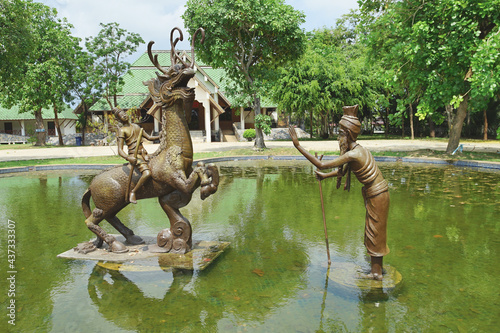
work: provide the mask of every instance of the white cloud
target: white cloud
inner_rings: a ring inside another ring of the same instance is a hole
[[[66,17],[74,27],[72,33],[83,40],[87,37],[96,36],[101,29],[99,23],[119,22],[120,27],[130,32],[140,33],[146,44],[141,45],[138,54],[145,52],[147,43],[151,40],[155,41],[154,49],[170,49],[170,32],[172,28],[177,26],[184,30],[181,16],[184,12],[185,1],[173,0],[151,0],[147,1],[127,0],[43,0],[39,1],[58,10],[58,17]],[[179,47],[188,48],[189,44],[185,35],[185,43],[179,43]],[[130,57],[136,59],[137,55]]]
[[[306,22],[303,26],[304,29],[308,31],[324,27],[331,27],[335,26],[336,20],[345,14],[349,13],[351,9],[357,9],[358,5],[357,0],[345,0],[341,1],[335,0],[285,0],[286,3],[294,7],[295,9],[300,10],[306,14]]]
[[[101,28],[98,23],[117,22],[123,28],[130,32],[139,33],[145,41],[145,45],[141,45],[138,52],[128,59],[133,62],[138,56],[146,51],[146,45],[151,40],[155,41],[154,49],[170,49],[170,31],[177,26],[184,30],[182,16],[184,12],[186,0],[144,0],[140,1],[134,0],[36,0],[57,9],[59,17],[66,17],[70,23],[74,26],[73,35],[83,40],[87,37],[96,36]],[[313,30],[324,26],[331,27],[335,25],[335,21],[343,14],[348,13],[351,8],[357,8],[357,0],[351,0],[336,1],[328,0],[284,0],[287,4],[291,5],[296,9],[303,11],[306,15],[306,22],[302,27],[307,30]],[[184,35],[185,41],[178,44],[178,48],[189,49],[188,37]]]

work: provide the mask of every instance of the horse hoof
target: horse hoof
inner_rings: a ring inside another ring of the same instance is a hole
[[[173,241],[173,243],[171,253],[184,254],[190,251],[189,250],[187,243],[182,239],[178,238]]]
[[[124,244],[120,242],[115,240],[111,245],[111,252],[116,253],[123,253],[128,252],[128,250]]]
[[[173,238],[171,232],[169,228],[160,231],[157,236],[157,245],[162,248],[163,248],[167,251],[165,252],[169,252],[172,246]]]
[[[127,242],[128,243],[132,245],[135,245],[144,244],[145,242],[142,238],[136,235],[133,235],[126,238]]]

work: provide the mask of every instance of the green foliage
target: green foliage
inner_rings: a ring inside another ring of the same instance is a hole
[[[256,135],[256,133],[255,129],[246,129],[243,134],[243,137],[247,139],[247,140],[251,140],[255,139]]]
[[[357,22],[360,17],[355,11],[338,21],[336,27],[316,30],[307,34],[307,49],[303,56],[292,64],[282,68],[275,82],[272,93],[280,108],[297,117],[305,117],[307,113],[312,112],[323,121],[328,117],[332,119],[335,114],[341,115],[343,106],[359,104],[361,109],[372,109],[380,99],[381,82],[376,75],[376,63],[368,64],[366,60],[366,48],[358,40]]]
[[[123,77],[130,68],[130,63],[124,61],[122,57],[133,54],[144,41],[139,34],[130,32],[124,29],[120,28],[118,23],[100,24],[102,28],[96,37],[87,37],[85,44],[90,53],[94,58],[94,67],[92,72],[92,76],[96,82],[100,83],[101,87],[99,89],[103,92],[103,96],[112,108],[117,106],[116,98],[116,94],[120,92],[124,82]],[[114,96],[114,104],[109,100]]]
[[[10,107],[18,104],[20,112],[32,112],[36,115],[37,128],[43,129],[43,121],[40,110],[44,108],[53,108],[55,113],[64,108],[64,102],[71,99],[68,88],[70,84],[69,73],[73,64],[75,51],[79,49],[79,39],[71,36],[71,26],[66,19],[58,19],[56,10],[37,2],[12,0],[14,1],[2,1],[0,5],[2,9],[13,10],[7,13],[2,10],[0,17],[1,24],[0,33],[2,37],[2,47],[10,49],[2,52],[0,90],[0,99],[3,105]],[[37,132],[37,145],[45,145],[45,131]],[[21,39],[26,39],[18,44],[15,44]],[[13,33],[11,38],[9,31]]]
[[[268,115],[267,115],[260,114],[255,116],[255,127],[260,129],[267,135],[271,134],[271,132],[272,118]]]
[[[18,0],[0,0],[0,99],[6,99],[11,93],[9,87],[18,82],[23,75],[24,61],[29,55],[30,50],[35,42],[31,31],[29,22],[26,18],[31,16],[29,8],[24,1]]]
[[[388,0],[366,0],[359,3],[363,14],[364,40],[370,48],[372,59],[381,60],[385,71],[386,86],[394,88],[393,92],[406,95],[407,102],[418,102],[418,115],[421,119],[431,115],[435,116],[448,105],[453,104],[454,108],[470,106],[469,111],[481,111],[500,90],[500,38],[499,34],[500,16],[500,3],[496,0],[473,0],[469,1],[445,0],[426,2],[419,0],[398,1]],[[463,122],[459,122],[451,129],[458,132],[449,135],[459,137]]]
[[[199,58],[204,62],[215,68],[224,68],[228,77],[233,83],[232,95],[251,96],[251,101],[256,115],[260,114],[260,94],[265,87],[266,82],[272,74],[273,69],[297,58],[303,53],[305,38],[300,26],[304,21],[304,14],[285,4],[283,0],[188,0],[183,18],[191,36],[200,26],[206,30],[206,36],[204,44],[196,46]],[[258,130],[256,145],[264,146],[262,135]],[[241,98],[241,102],[248,102],[248,99]]]
[[[64,100],[68,98],[68,73],[72,65],[74,49],[78,49],[78,39],[71,36],[70,30],[72,26],[64,19],[57,19],[55,10],[39,3],[25,1],[21,6],[28,17],[22,17],[31,23],[27,26],[22,26],[23,34],[29,42],[17,46],[18,50],[24,57],[16,61],[16,76],[6,81],[9,85],[7,93],[4,89],[2,96],[3,103],[9,106],[18,104],[21,112],[32,111],[42,108],[49,108],[62,105]],[[10,29],[16,30],[15,26]],[[19,3],[15,1],[10,4]]]

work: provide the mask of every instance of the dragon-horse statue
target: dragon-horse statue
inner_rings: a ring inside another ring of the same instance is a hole
[[[217,191],[219,180],[218,168],[214,165],[199,163],[193,167],[193,148],[188,123],[195,95],[194,88],[187,88],[188,81],[195,75],[194,62],[194,42],[199,31],[202,35],[201,43],[204,41],[204,32],[201,28],[197,30],[192,39],[191,50],[191,64],[186,63],[175,49],[177,42],[183,38],[180,28],[174,28],[170,34],[171,50],[171,65],[168,69],[161,67],[158,62],[158,55],[153,56],[151,49],[154,42],[148,43],[148,54],[151,61],[161,73],[156,72],[157,77],[143,83],[148,86],[154,104],[151,111],[161,109],[162,113],[160,139],[160,144],[156,152],[150,155],[149,166],[151,178],[138,189],[136,195],[137,200],[148,198],[157,197],[170,222],[170,227],[160,231],[157,237],[158,252],[186,253],[192,249],[192,231],[190,222],[178,211],[190,202],[194,191],[201,186],[200,192],[202,200]],[[117,253],[128,252],[127,247],[113,236],[105,232],[98,224],[105,219],[120,233],[125,237],[127,243],[134,245],[143,243],[142,238],[136,235],[117,218],[116,214],[129,204],[127,197],[128,189],[136,185],[141,176],[139,170],[128,163],[107,170],[95,176],[82,198],[82,206],[86,225],[98,237],[95,241],[89,242],[90,246],[102,247],[104,241],[109,247],[110,251]],[[179,31],[180,36],[173,41],[174,31]],[[96,207],[91,211],[90,197],[93,201]],[[133,176],[129,185],[129,173]],[[135,169],[132,174],[131,168]]]

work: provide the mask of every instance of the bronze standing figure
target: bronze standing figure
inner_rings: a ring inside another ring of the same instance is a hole
[[[100,222],[105,219],[126,238],[127,242],[133,244],[141,244],[143,240],[121,223],[115,215],[132,201],[148,198],[158,197],[159,203],[169,219],[170,227],[158,232],[157,244],[162,252],[186,253],[192,249],[192,234],[190,222],[178,211],[190,202],[193,192],[201,185],[201,198],[204,199],[217,191],[219,180],[218,168],[214,165],[199,163],[193,169],[193,148],[186,117],[190,114],[195,93],[193,88],[187,87],[188,82],[194,75],[194,42],[197,35],[193,36],[191,64],[186,63],[175,50],[175,44],[182,39],[182,32],[177,27],[171,31],[171,66],[167,68],[160,67],[156,54],[153,58],[151,49],[153,42],[148,44],[148,53],[152,62],[162,73],[157,73],[157,77],[145,82],[155,103],[154,110],[161,109],[162,113],[159,149],[147,159],[143,152],[138,170],[134,168],[131,184],[134,194],[127,197],[129,189],[129,175],[133,167],[128,163],[108,170],[94,177],[81,202],[87,227],[98,236],[94,245],[100,247],[105,241],[113,252],[126,252],[127,248],[99,226]],[[129,146],[129,150],[134,151],[141,146],[132,147],[136,129],[133,125],[125,133],[119,134],[119,144],[123,139]],[[173,41],[174,31],[180,32],[180,37]],[[133,163],[134,159],[123,153],[125,158]],[[96,207],[91,211],[90,197],[93,201]],[[148,168],[147,177],[143,178]],[[199,30],[204,35],[203,30]]]
[[[300,145],[294,128],[290,126],[290,134],[295,147],[312,163],[319,169],[338,168],[328,173],[316,171],[316,177],[320,180],[331,177],[337,177],[337,188],[339,188],[342,176],[346,175],[345,190],[350,190],[350,172],[352,171],[363,185],[362,192],[366,210],[364,243],[368,253],[371,257],[371,278],[382,281],[383,275],[383,257],[389,253],[386,240],[387,236],[386,230],[389,207],[389,199],[388,184],[377,166],[371,153],[356,142],[361,129],[361,124],[357,116],[358,105],[343,107],[344,114],[340,122],[339,138],[340,156],[334,160],[324,162],[311,154]]]

